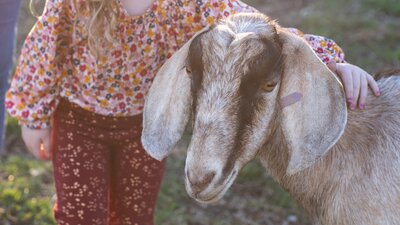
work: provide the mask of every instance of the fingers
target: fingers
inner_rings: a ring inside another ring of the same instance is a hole
[[[359,102],[359,108],[361,109],[365,109],[366,100],[367,96],[368,84],[367,78],[367,74],[362,74],[361,77],[360,81],[361,83],[360,93]]]
[[[380,90],[377,83],[372,76],[368,74],[367,77],[367,81],[369,86],[376,96],[380,96]]]
[[[365,109],[366,102],[368,91],[369,86],[373,92],[376,96],[380,96],[380,91],[377,83],[372,76],[359,67],[350,64],[344,63],[339,63],[335,64],[336,66],[336,72],[333,67],[334,64],[329,63],[328,66],[331,70],[337,73],[342,80],[346,95],[347,101],[351,109],[354,110],[357,106],[361,109]]]
[[[360,78],[360,87],[359,92],[358,105],[360,109],[365,109],[366,101],[368,93],[368,87],[370,87],[373,92],[376,96],[379,96],[380,95],[380,91],[378,85],[372,76],[370,75],[366,72],[362,70],[361,69],[361,73],[357,76]]]
[[[345,91],[347,101],[351,108],[352,105],[354,100],[356,104],[357,99],[354,99],[353,96],[354,92],[353,91],[353,78],[350,70],[344,69],[336,71],[340,77],[341,77]]]
[[[48,160],[51,159],[51,152],[50,137],[48,136],[46,137],[44,137],[41,141],[40,146],[39,150],[40,148],[41,155],[40,159],[44,160]]]
[[[40,141],[32,146],[30,151],[35,155],[35,157],[41,160],[47,160],[51,159],[50,147],[49,138],[45,138],[44,140],[42,139],[40,139]]]
[[[44,160],[46,157],[46,153],[44,144],[42,140],[41,140],[39,144],[39,159],[40,159]]]
[[[28,151],[33,154],[36,158],[40,158],[39,149],[35,146],[39,146],[40,144],[39,139],[34,139],[30,138],[29,128],[24,127],[23,126],[21,130],[22,132],[22,137],[24,141]]]
[[[38,146],[40,145],[40,142],[38,141],[33,140],[31,143],[27,144],[27,147],[30,152],[37,158],[39,159],[41,158],[40,153]]]
[[[336,61],[332,60],[331,60],[327,65],[330,70],[335,73],[337,73],[337,69],[336,66],[337,68]]]
[[[355,74],[353,71],[352,75],[353,85],[353,101],[351,105],[350,106],[351,109],[354,110],[357,104],[357,99],[358,101],[360,93],[360,89],[364,88],[365,87],[361,87],[361,83],[362,77],[360,74]]]
[[[50,129],[31,129],[27,127],[23,126],[21,128],[22,137],[29,152],[31,152],[36,158],[41,159],[50,159]]]

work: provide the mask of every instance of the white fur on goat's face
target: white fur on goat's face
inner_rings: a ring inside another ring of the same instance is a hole
[[[191,114],[193,121],[193,135],[189,147],[185,170],[186,176],[186,187],[189,195],[202,202],[211,202],[219,199],[234,181],[240,169],[247,163],[254,158],[278,125],[285,135],[283,143],[287,145],[289,159],[286,170],[289,175],[308,167],[320,159],[338,139],[343,132],[347,116],[344,95],[337,80],[329,70],[317,57],[310,47],[300,38],[283,30],[262,14],[238,14],[224,21],[212,28],[208,28],[200,32],[179,50],[160,70],[150,90],[144,111],[144,126],[142,142],[147,152],[157,159],[163,159],[180,139]],[[282,100],[294,93],[299,93],[302,98],[295,104],[282,108],[286,103]]]
[[[190,46],[187,66],[192,80],[193,112],[193,122],[194,126],[192,140],[189,146],[186,164],[186,186],[189,194],[200,201],[207,202],[218,199],[232,183],[241,168],[256,156],[257,151],[265,141],[269,122],[274,111],[277,89],[273,88],[268,91],[261,89],[263,83],[275,84],[279,79],[279,73],[274,72],[274,68],[278,67],[281,50],[279,45],[274,40],[275,31],[273,26],[259,26],[260,30],[251,27],[252,32],[245,32],[250,27],[239,23],[242,26],[219,25],[195,38]]]

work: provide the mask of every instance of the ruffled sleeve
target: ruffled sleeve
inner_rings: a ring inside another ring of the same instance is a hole
[[[21,124],[35,129],[48,127],[50,124],[50,118],[58,103],[60,84],[62,78],[67,72],[62,70],[62,65],[68,50],[68,45],[72,27],[70,22],[71,8],[66,5],[67,0],[47,0],[43,14],[36,23],[27,37],[23,46],[17,67],[15,75],[12,80],[11,85],[6,95],[6,108],[10,115],[18,120]]]
[[[323,62],[327,64],[330,62],[334,61],[337,63],[342,63],[346,62],[345,59],[345,55],[343,51],[339,45],[333,40],[325,37],[312,34],[305,34],[301,31],[295,28],[286,28],[286,29],[295,34],[305,39],[312,48],[317,55]]]
[[[304,37],[305,39],[310,45],[319,58],[325,63],[327,64],[332,61],[334,61],[337,63],[344,63],[345,61],[345,55],[343,51],[339,45],[333,40],[322,36],[320,36],[309,34],[305,34]]]

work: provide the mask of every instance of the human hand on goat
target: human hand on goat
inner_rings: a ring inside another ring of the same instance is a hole
[[[359,109],[365,109],[366,100],[368,87],[369,86],[375,95],[378,96],[380,95],[379,87],[373,77],[365,71],[359,67],[348,63],[337,63],[333,61],[328,64],[328,67],[340,77],[343,83],[346,95],[347,102],[353,111],[356,107],[358,102]]]
[[[50,128],[40,129],[32,129],[25,126],[21,126],[21,129],[22,137],[28,149],[36,158],[44,160],[47,160],[51,158],[50,145],[50,136],[51,131]]]

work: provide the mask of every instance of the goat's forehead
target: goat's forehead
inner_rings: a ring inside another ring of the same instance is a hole
[[[215,26],[206,34],[207,38],[205,38],[205,44],[216,44],[222,46],[228,47],[234,41],[240,40],[247,36],[260,37],[271,39],[273,39],[276,34],[276,29],[273,22],[267,23],[263,20],[254,21],[246,20],[241,20],[234,22],[230,20],[223,20]]]
[[[261,54],[268,50],[264,42],[265,36],[257,33],[248,31],[244,32],[236,33],[228,26],[224,24],[220,24],[202,36],[201,40],[202,52],[202,59],[204,63],[204,72],[213,73],[221,73],[233,70],[237,71],[235,75],[240,75],[242,70],[247,70],[249,66],[254,60],[259,58]]]
[[[273,21],[271,21],[267,18],[262,17],[262,18],[255,17],[247,18],[241,18],[241,16],[235,16],[230,20],[224,20],[220,23],[227,26],[236,34],[251,32],[256,33],[263,36],[267,38],[272,38],[276,33],[276,23]]]
[[[255,20],[241,19],[240,16],[231,18],[235,20],[223,20],[199,36],[196,41],[198,48],[193,48],[190,54],[199,55],[202,60],[203,83],[218,82],[232,83],[234,81],[240,82],[240,79],[251,70],[252,66],[256,60],[260,60],[263,54],[268,54],[268,47],[265,43],[266,38],[274,43],[276,35],[276,28],[274,22],[269,22],[264,18],[260,18]]]

